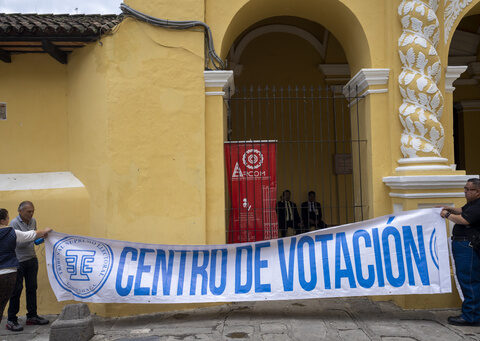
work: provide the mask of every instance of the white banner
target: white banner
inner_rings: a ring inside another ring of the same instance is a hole
[[[70,235],[52,232],[46,240],[46,255],[49,280],[58,300],[71,300],[106,303],[178,303],[302,299],[310,298],[352,296],[451,293],[450,271],[445,221],[439,215],[440,209],[424,209],[405,212],[281,239],[242,244],[187,246],[145,244]]]

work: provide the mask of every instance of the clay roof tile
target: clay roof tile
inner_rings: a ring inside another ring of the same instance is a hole
[[[66,37],[70,36],[80,38],[83,36],[92,36],[104,34],[120,23],[123,18],[121,15],[80,15],[58,14],[6,14],[0,13],[0,37],[4,36],[15,37],[53,37],[57,36]]]

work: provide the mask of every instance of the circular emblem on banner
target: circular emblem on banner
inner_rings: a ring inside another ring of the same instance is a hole
[[[264,160],[263,155],[259,150],[255,149],[249,149],[243,154],[243,158],[242,159],[245,166],[250,169],[255,169],[259,168],[262,164]]]
[[[109,276],[113,265],[113,253],[109,245],[89,238],[78,236],[69,236],[60,240],[54,245],[52,258],[53,272],[57,281],[61,287],[79,298],[87,298],[97,293],[105,283]]]

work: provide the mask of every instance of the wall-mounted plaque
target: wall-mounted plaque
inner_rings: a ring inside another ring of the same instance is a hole
[[[334,157],[335,174],[352,174],[353,170],[352,154],[335,154]]]
[[[7,118],[7,110],[6,112],[7,108],[6,103],[0,103],[0,120],[6,120]]]

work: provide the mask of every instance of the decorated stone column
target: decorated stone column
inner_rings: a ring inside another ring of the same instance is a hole
[[[456,170],[453,149],[453,100],[454,82],[466,70],[466,66],[447,66],[448,42],[450,31],[461,9],[460,3],[469,1],[444,0],[402,0],[398,8],[398,15],[402,31],[398,40],[398,50],[401,68],[398,78],[398,90],[401,96],[401,102],[398,107],[398,115],[403,128],[400,134],[400,147],[403,157],[398,160],[392,175],[383,177],[383,183],[387,186],[393,212],[446,205],[459,207],[465,204],[464,187],[467,180],[479,175],[466,175],[464,170]],[[439,298],[427,298],[424,303],[431,307],[454,306],[459,303],[458,296],[450,293]],[[415,307],[418,303],[414,297],[405,296],[395,299],[397,303],[405,307]],[[447,235],[452,227],[447,225]]]
[[[206,240],[208,244],[221,244],[225,243],[225,215],[226,209],[225,202],[224,153],[223,147],[226,136],[226,108],[224,104],[224,97],[227,97],[227,92],[233,92],[234,88],[233,77],[233,71],[227,70],[223,71],[204,71],[205,87],[205,136],[206,178]]]
[[[397,171],[418,170],[449,170],[448,159],[441,156],[445,140],[445,131],[440,121],[444,107],[444,100],[442,92],[439,87],[442,69],[440,57],[437,48],[439,43],[440,31],[439,21],[437,17],[438,0],[403,0],[398,9],[398,13],[403,30],[398,42],[398,50],[403,70],[398,78],[399,88],[402,98],[402,103],[399,108],[399,117],[403,127],[403,131],[401,135],[401,149],[403,156],[398,162]]]
[[[399,118],[403,128],[400,139],[400,147],[403,157],[398,160],[395,175],[384,177],[383,181],[390,189],[389,195],[392,199],[393,210],[406,210],[443,204],[461,205],[464,200],[463,186],[469,177],[464,171],[456,171],[454,167],[452,138],[446,140],[445,129],[442,122],[451,130],[453,125],[452,113],[450,109],[452,102],[453,82],[466,70],[463,66],[443,68],[440,55],[446,55],[445,50],[447,46],[444,41],[440,41],[442,31],[447,20],[444,11],[448,6],[439,8],[439,0],[402,0],[398,8],[398,15],[401,25],[402,31],[398,41],[398,51],[401,64],[401,70],[398,80],[398,87],[402,100],[398,110]],[[443,72],[445,75],[445,87],[440,87]],[[443,151],[445,142],[451,150]],[[441,119],[445,110],[447,116]]]

